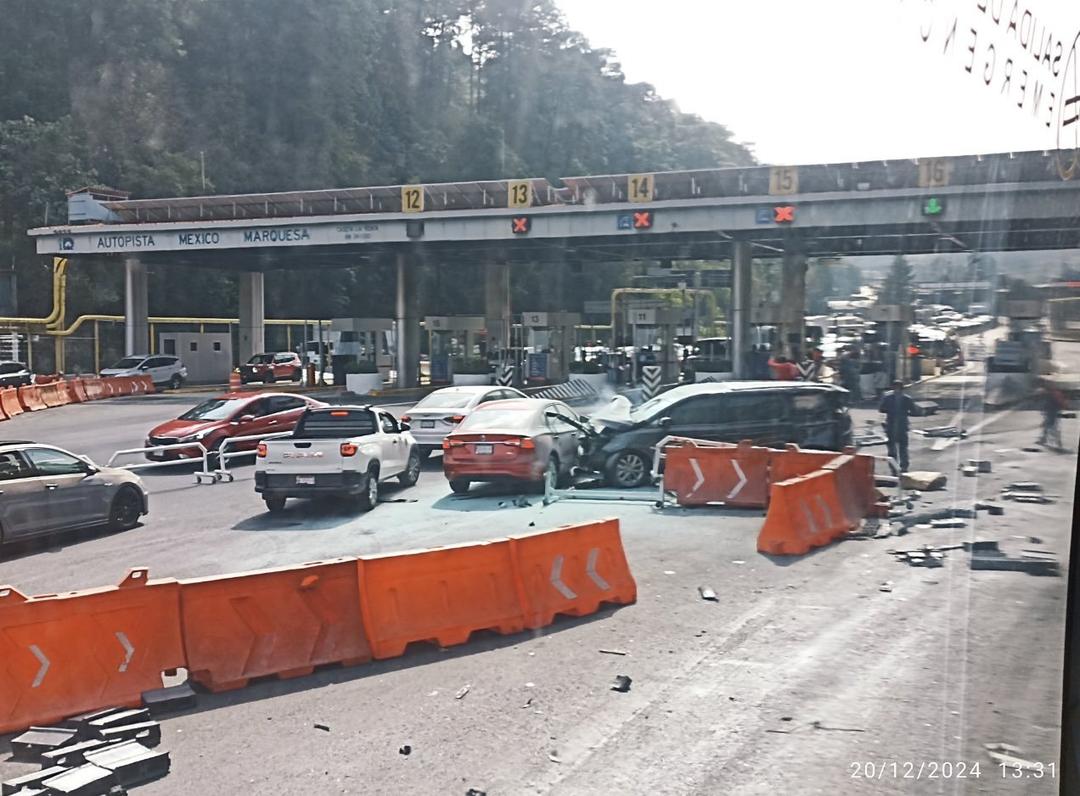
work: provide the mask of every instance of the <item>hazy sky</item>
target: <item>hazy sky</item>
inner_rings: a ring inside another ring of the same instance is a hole
[[[771,163],[809,163],[1055,148],[1063,88],[1067,97],[1080,94],[1077,66],[1065,68],[1080,28],[1080,0],[724,0],[557,0],[572,27],[585,33],[593,46],[614,49],[629,80],[649,82],[683,109],[729,126],[738,141],[751,143],[761,161]],[[1080,132],[1080,122],[1066,129]]]

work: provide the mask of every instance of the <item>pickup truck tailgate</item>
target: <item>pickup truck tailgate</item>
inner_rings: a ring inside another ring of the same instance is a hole
[[[265,473],[265,488],[318,487],[333,488],[351,486],[356,480],[357,469],[362,460],[362,456],[343,457],[340,452],[340,440],[296,440],[286,438],[266,442],[267,453],[257,468]]]

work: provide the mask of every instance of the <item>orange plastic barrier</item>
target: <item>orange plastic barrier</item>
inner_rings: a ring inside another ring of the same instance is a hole
[[[185,665],[179,618],[179,584],[174,580],[148,581],[146,569],[132,569],[119,586],[27,598],[9,585],[0,587],[0,732],[10,732],[34,724],[47,724],[75,714],[111,706],[140,704],[142,691],[161,687],[161,672]]]
[[[140,377],[143,385],[142,391],[147,394],[151,394],[155,392],[155,387],[151,376],[147,375]]]
[[[24,409],[28,411],[37,411],[49,408],[43,401],[39,391],[40,387],[25,385],[18,388],[18,394],[19,400]]]
[[[70,403],[66,387],[63,382],[52,382],[52,383],[41,385],[37,388],[42,399],[46,406],[50,408],[62,406]]]
[[[511,541],[502,539],[486,543],[457,545],[439,549],[363,557],[358,562],[364,618],[375,659],[401,656],[410,642],[429,641],[445,647],[466,642],[473,631],[491,628],[505,634],[519,632],[525,628],[520,586]]]
[[[82,379],[73,379],[66,382],[66,385],[71,403],[75,403],[84,402],[88,400]]]
[[[675,493],[678,505],[695,506],[719,503],[731,506],[764,507],[768,501],[770,455],[774,452],[767,448],[755,447],[747,440],[737,445],[709,443],[681,439],[665,446],[664,489]]]
[[[250,678],[271,675],[294,677],[311,673],[316,665],[331,663],[355,664],[371,660],[372,655],[362,625],[356,561],[351,558],[306,564],[296,567],[181,581],[180,605],[183,640],[190,677],[214,692],[244,687]]]
[[[0,390],[0,403],[6,416],[10,419],[26,411],[19,400],[19,394],[17,388],[4,388]]]
[[[523,587],[522,598],[525,605],[525,627],[533,629],[551,624],[556,614],[580,616],[595,612],[602,603],[630,604],[636,601],[636,584],[631,573],[623,550],[618,519],[608,519],[524,536],[510,537]]]
[[[6,412],[4,411],[2,402],[0,402],[0,421],[6,420],[10,419]]]
[[[87,396],[87,400],[93,401],[104,397],[104,390],[101,378],[91,378],[84,381],[84,387]]]
[[[822,470],[773,484],[768,513],[758,536],[757,548],[759,552],[780,555],[803,555],[812,548],[823,546],[843,536],[858,525],[858,518],[850,518],[845,511],[837,488],[836,470]]]
[[[59,380],[61,377],[55,374],[35,374],[33,377],[33,385],[44,385],[51,384]]]

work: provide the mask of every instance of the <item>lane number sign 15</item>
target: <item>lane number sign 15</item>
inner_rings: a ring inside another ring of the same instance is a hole
[[[798,169],[792,166],[779,166],[770,169],[770,176],[769,195],[790,195],[798,193],[799,188]]]

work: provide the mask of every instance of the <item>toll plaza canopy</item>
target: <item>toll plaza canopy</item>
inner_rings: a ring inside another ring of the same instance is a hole
[[[1080,248],[1080,182],[1060,179],[1060,152],[1025,152],[861,163],[753,167],[571,177],[552,182],[543,178],[153,199],[128,199],[119,194],[83,192],[69,196],[69,225],[30,230],[40,253],[76,256],[136,255],[143,261],[259,270],[358,264],[407,251],[440,261],[580,261],[725,258],[735,240],[747,241],[761,257],[797,249],[808,256]]]

